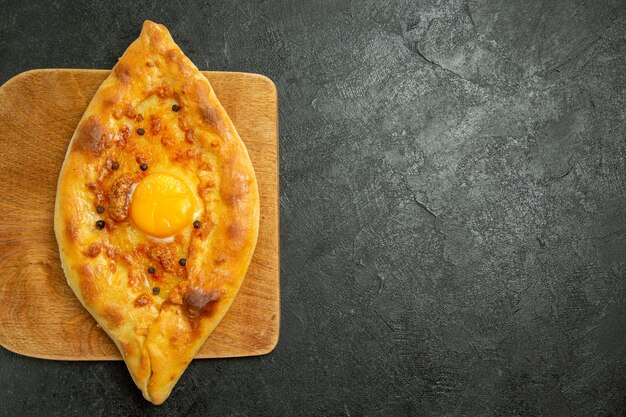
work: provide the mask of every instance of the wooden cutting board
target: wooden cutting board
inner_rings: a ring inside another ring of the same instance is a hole
[[[61,266],[53,228],[53,216],[57,179],[68,144],[79,120],[96,90],[110,72],[103,70],[51,70],[31,70],[13,78],[0,87],[0,345],[19,354],[41,358],[63,360],[120,360],[120,355],[113,343],[79,302],[67,284]],[[270,352],[277,343],[279,330],[279,272],[277,96],[275,86],[268,78],[254,74],[217,72],[205,72],[221,102],[230,116],[247,147],[258,179],[261,208],[259,239],[252,262],[240,291],[226,316],[198,353],[197,358],[209,358],[260,355]]]

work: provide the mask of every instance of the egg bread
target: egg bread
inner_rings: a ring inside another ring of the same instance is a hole
[[[146,399],[155,404],[164,402],[196,353],[227,312],[244,278],[255,248],[259,225],[259,195],[254,171],[246,148],[207,79],[183,53],[163,26],[146,20],[139,38],[130,45],[93,97],[73,135],[59,177],[55,207],[54,226],[63,268],[69,285],[80,301],[117,345],[134,381]]]

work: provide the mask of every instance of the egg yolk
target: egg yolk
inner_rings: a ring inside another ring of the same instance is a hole
[[[179,178],[166,174],[159,173],[147,176],[138,184],[132,196],[130,211],[132,221],[137,228],[149,235],[160,238],[169,237],[178,233],[192,222],[194,214],[194,200],[192,192]]]

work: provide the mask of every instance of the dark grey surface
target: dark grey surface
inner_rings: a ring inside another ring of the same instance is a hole
[[[183,1],[107,5],[95,0],[85,2],[2,2],[0,20],[0,82],[26,69],[51,67],[110,68],[148,18],[166,24],[185,52],[201,69],[261,72],[277,83],[280,101],[282,329],[278,348],[265,358],[193,361],[166,404],[156,408],[144,401],[121,363],[70,363],[31,359],[0,349],[0,416],[216,415],[253,416],[341,415],[350,416],[626,415],[626,236],[625,49],[626,5],[624,1],[442,1],[216,2],[208,5]]]

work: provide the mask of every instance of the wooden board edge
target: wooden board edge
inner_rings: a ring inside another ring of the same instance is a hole
[[[11,77],[0,86],[0,89],[13,82],[21,78],[36,75],[37,73],[54,72],[77,72],[75,71],[86,72],[100,73],[104,74],[112,71],[109,69],[95,69],[73,68],[42,68],[38,69],[30,69],[19,73]],[[272,87],[273,95],[275,96],[275,100],[277,103],[277,89],[275,84],[272,79],[262,74],[245,72],[231,71],[216,71],[200,70],[201,73],[205,74],[213,74],[234,75],[260,79]]]

